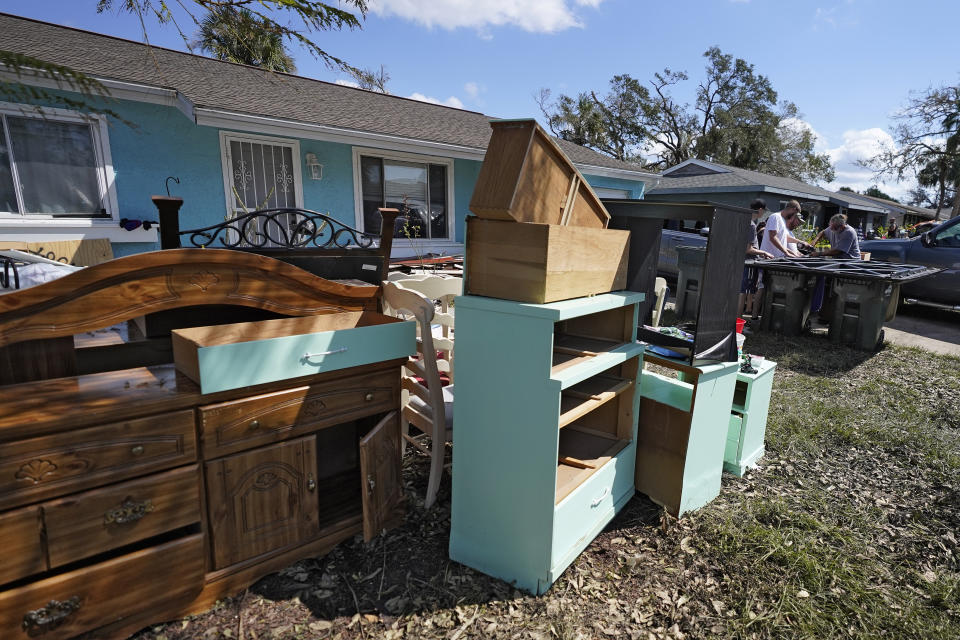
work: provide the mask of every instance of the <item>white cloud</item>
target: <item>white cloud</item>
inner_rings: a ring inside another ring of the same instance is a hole
[[[476,29],[485,39],[490,37],[489,28],[500,26],[514,26],[529,32],[551,33],[584,25],[576,11],[577,7],[597,8],[604,0],[370,0],[370,10],[380,16],[394,16],[417,23],[430,28],[437,27],[448,29],[467,28]]]
[[[476,82],[468,82],[464,85],[464,89],[468,96],[472,98],[476,98],[480,93],[482,89]]]
[[[432,97],[427,96],[418,92],[416,92],[406,97],[411,99],[429,103],[447,106],[459,109],[463,109],[464,105],[461,100],[454,96],[450,96],[446,100],[442,101]]]
[[[834,164],[836,179],[825,188],[836,190],[843,185],[861,192],[874,185],[878,186],[881,190],[900,200],[906,199],[913,185],[912,181],[895,182],[887,180],[878,180],[870,169],[856,165],[859,160],[866,160],[876,155],[886,147],[893,147],[894,141],[890,134],[881,128],[876,127],[860,130],[848,130],[843,133],[843,142],[839,146],[827,148],[825,152],[829,155]]]
[[[342,79],[337,79],[334,84],[355,88],[360,88],[359,84],[354,81]]]

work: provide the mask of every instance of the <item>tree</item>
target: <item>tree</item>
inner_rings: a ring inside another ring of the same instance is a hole
[[[386,86],[390,79],[390,75],[386,71],[384,65],[380,65],[379,71],[367,68],[357,69],[353,69],[349,72],[358,84],[359,88],[385,94],[390,94]]]
[[[284,40],[299,44],[330,67],[350,70],[354,68],[341,59],[323,50],[313,39],[312,32],[346,28],[362,28],[360,19],[366,16],[369,0],[339,0],[336,6],[316,0],[98,0],[97,13],[113,10],[135,14],[139,19],[145,40],[149,43],[148,23],[173,24],[189,47],[188,36],[181,27],[171,6],[179,7],[181,15],[198,27],[206,16],[216,11],[246,9],[264,30]],[[56,64],[0,48],[0,65],[16,75],[17,81],[0,80],[0,96],[17,101],[46,100],[53,104],[75,109],[116,115],[107,108],[86,101],[69,98],[24,83],[25,76],[36,76],[41,79],[56,81],[61,88],[80,93],[87,97],[109,97],[109,91],[98,80],[68,66]],[[348,10],[345,6],[351,6],[359,12],[360,17]]]
[[[666,168],[693,157],[798,179],[833,180],[833,171],[828,156],[814,153],[815,140],[811,128],[802,125],[797,107],[788,101],[778,105],[776,93],[765,76],[757,74],[752,65],[712,47],[703,54],[707,61],[704,80],[698,85],[694,105],[682,103],[673,97],[673,89],[690,79],[686,72],[667,69],[654,74],[649,89],[628,75],[614,76],[609,91],[602,100],[592,92],[583,92],[575,99],[562,95],[553,103],[549,103],[549,90],[541,90],[539,102],[548,126],[555,135],[590,147],[619,159],[639,161],[652,168]]]
[[[894,116],[892,131],[894,143],[883,148],[881,152],[860,164],[872,169],[878,177],[888,175],[901,179],[912,176],[917,179],[918,187],[912,194],[913,201],[931,204],[939,210],[952,200],[952,216],[960,215],[960,96],[960,86],[932,88],[910,99],[906,107]],[[924,188],[936,188],[936,195],[931,198]]]
[[[872,185],[866,189],[863,193],[863,195],[889,200],[893,202],[899,202],[895,198],[884,192],[876,185]]]
[[[220,60],[264,68],[268,70],[292,74],[296,69],[294,61],[285,48],[282,35],[256,17],[247,8],[215,8],[201,20],[198,40],[196,44],[203,51]]]

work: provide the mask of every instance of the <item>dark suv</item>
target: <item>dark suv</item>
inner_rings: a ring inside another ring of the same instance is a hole
[[[914,238],[864,241],[860,243],[860,250],[871,252],[871,260],[915,264],[943,268],[941,272],[904,284],[900,293],[907,302],[960,310],[960,215],[935,227]]]

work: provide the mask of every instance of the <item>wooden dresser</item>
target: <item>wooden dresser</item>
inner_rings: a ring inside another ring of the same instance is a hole
[[[0,386],[0,541],[8,548],[0,568],[0,638],[123,637],[148,624],[195,612],[302,557],[320,555],[345,538],[361,533],[370,539],[402,516],[398,409],[401,358],[354,366],[345,358],[339,370],[207,394],[169,362],[86,373],[92,362],[128,362],[134,356],[169,352],[162,342],[104,346],[99,354],[73,348],[73,336],[151,312],[201,304],[234,305],[292,316],[375,310],[380,288],[338,285],[269,258],[234,251],[186,249],[121,258],[39,287],[0,297],[0,365],[6,368],[4,380],[39,378]]]

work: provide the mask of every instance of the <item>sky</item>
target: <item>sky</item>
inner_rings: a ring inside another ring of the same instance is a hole
[[[390,93],[505,117],[542,117],[534,96],[540,88],[571,95],[590,90],[604,93],[612,76],[626,73],[645,83],[665,67],[689,73],[688,90],[676,92],[677,97],[691,102],[697,82],[703,78],[704,52],[713,45],[754,65],[755,71],[768,77],[779,98],[797,103],[804,121],[817,135],[817,151],[830,154],[838,179],[827,188],[851,187],[860,191],[874,184],[895,197],[905,197],[910,184],[875,179],[869,170],[855,166],[856,160],[872,156],[890,137],[891,118],[915,92],[960,81],[960,56],[956,27],[960,22],[960,3],[949,0],[794,0],[688,0],[684,2],[629,0],[372,0],[361,30],[313,33],[314,40],[325,50],[360,68],[387,69]],[[140,41],[144,30],[134,16],[114,10],[97,14],[97,0],[0,0],[0,11]],[[291,49],[300,75],[332,82],[349,82],[347,75],[328,68],[296,46]],[[187,46],[175,26],[146,22],[150,43],[186,51]],[[180,26],[191,35],[196,29],[184,14],[178,13]],[[191,0],[176,0],[170,4],[192,5]]]

